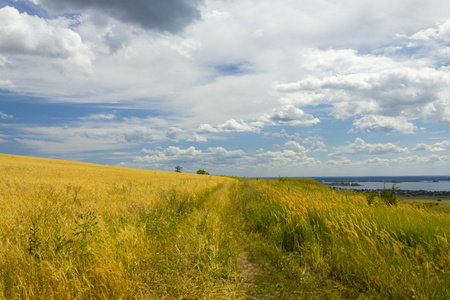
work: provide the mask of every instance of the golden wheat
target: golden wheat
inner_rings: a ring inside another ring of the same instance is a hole
[[[228,191],[233,180],[221,177],[130,169],[56,160],[15,156],[0,154],[0,298],[50,299],[99,298],[107,299],[200,297],[199,295],[214,295],[225,298],[230,294],[238,293],[239,283],[235,274],[235,265],[230,261],[231,249],[227,252],[219,247],[222,242],[231,245],[231,237],[220,237],[217,213],[208,213],[201,208],[214,199],[213,191],[222,188]],[[205,223],[203,231],[198,229]]]

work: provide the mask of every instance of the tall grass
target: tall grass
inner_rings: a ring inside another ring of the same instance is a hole
[[[369,297],[378,298],[398,298],[445,299],[450,298],[450,248],[448,240],[450,233],[450,215],[418,209],[407,205],[403,206],[369,205],[364,197],[347,191],[342,192],[331,190],[311,180],[298,180],[281,179],[272,181],[248,180],[241,186],[239,201],[248,229],[263,234],[267,241],[290,253],[298,253],[300,262],[331,278],[335,278]]]
[[[211,176],[137,170],[5,155],[0,155],[0,299],[103,299],[198,298],[229,298],[240,293],[241,286],[234,259],[235,243],[223,213],[230,206],[225,195],[232,187],[234,180]]]
[[[0,299],[158,299],[189,298],[230,299],[246,297],[249,282],[258,286],[257,274],[246,275],[254,279],[243,278],[242,270],[250,266],[239,266],[237,262],[253,250],[251,243],[257,244],[261,253],[270,254],[290,281],[288,290],[294,292],[296,283],[308,281],[302,293],[308,298],[308,287],[316,284],[312,274],[345,284],[316,295],[360,295],[373,299],[396,298],[441,299],[450,298],[449,214],[429,211],[406,205],[388,206],[375,203],[368,205],[365,197],[349,192],[332,191],[312,180],[245,180],[239,183],[235,180],[219,177],[138,170],[5,155],[0,155]],[[277,282],[279,288],[285,283]],[[248,231],[258,234],[247,235]]]

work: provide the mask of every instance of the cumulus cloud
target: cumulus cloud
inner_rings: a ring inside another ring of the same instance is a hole
[[[288,149],[289,149],[297,153],[305,153],[306,151],[305,147],[301,146],[300,144],[294,141],[287,141],[284,146]]]
[[[180,147],[171,146],[165,149],[159,148],[154,150],[150,150],[143,148],[141,152],[148,155],[142,156],[137,156],[134,160],[138,162],[146,162],[153,163],[165,161],[190,162],[200,159],[203,151],[196,149],[192,146],[186,149],[178,148]]]
[[[24,54],[34,54],[66,58],[70,53],[83,47],[81,39],[79,35],[68,28],[68,20],[62,19],[48,20],[40,18],[36,16],[31,16],[26,13],[21,13],[15,8],[7,6],[0,9],[0,30],[1,46],[0,50],[4,53],[13,54],[19,53]]]
[[[57,13],[62,13],[66,12],[70,13],[87,11],[93,14],[99,14],[111,17],[122,22],[139,26],[145,29],[175,33],[180,31],[185,27],[193,22],[201,19],[199,7],[204,1],[200,0],[167,0],[163,1],[157,0],[130,0],[126,1],[118,0],[37,0],[35,1],[48,10]]]
[[[450,140],[446,140],[446,141],[439,142],[432,145],[430,145],[423,143],[418,143],[414,149],[412,150],[415,151],[431,151],[433,152],[444,151],[448,149],[450,149]]]
[[[210,147],[207,149],[207,153],[211,155],[214,159],[236,159],[245,157],[246,153],[242,150],[231,150],[229,151],[222,147]]]
[[[385,116],[383,117],[368,117],[362,121],[369,122],[375,131],[392,130],[412,131],[414,127],[408,120],[421,118],[426,121],[441,122],[445,123],[450,121],[448,81],[450,83],[450,70],[444,67],[440,68],[425,67],[419,62],[398,62],[385,56],[362,55],[353,50],[331,50],[323,51],[315,49],[310,49],[303,52],[304,62],[303,67],[309,70],[310,75],[305,78],[294,82],[282,83],[274,82],[273,89],[282,95],[281,102],[299,105],[317,105],[324,104],[332,106],[331,115],[342,120],[355,115],[370,116]],[[403,117],[402,122],[396,124],[388,117]],[[373,130],[363,126],[362,130]]]
[[[226,122],[215,127],[209,124],[202,124],[198,127],[200,131],[204,131],[216,133],[221,132],[260,132],[261,128],[260,124],[256,123],[249,124],[244,121],[237,121],[233,119],[227,121]]]
[[[0,10],[0,53],[12,55],[20,54],[41,56],[54,58],[67,59],[81,67],[86,71],[91,71],[91,66],[92,54],[88,46],[84,44],[79,34],[70,29],[70,21],[64,18],[52,19],[43,19],[36,16],[31,16],[25,13],[20,13],[17,9],[7,6]]]
[[[434,154],[426,157],[416,156],[418,155],[395,158],[384,161],[384,165],[395,166],[416,165],[420,165],[424,164],[429,165],[436,165],[444,168],[449,164],[450,160],[450,156],[446,155],[440,156]],[[369,164],[375,162],[368,159],[365,163]]]
[[[429,41],[427,40],[434,39],[441,39],[445,41],[450,41],[450,20],[447,20],[443,23],[437,24],[437,26],[435,27],[428,28],[420,31],[410,36],[409,39],[414,40]]]
[[[199,127],[199,131],[203,131],[215,133],[224,132],[230,133],[231,132],[249,132],[260,133],[262,128],[267,125],[284,125],[284,124],[292,126],[299,125],[313,125],[319,123],[320,120],[309,114],[308,114],[292,105],[286,105],[282,107],[273,109],[270,114],[266,114],[260,117],[255,121],[248,122],[242,121],[237,121],[234,119],[229,120],[222,124],[220,124],[215,127],[209,124],[201,124]],[[297,139],[297,136],[290,136],[283,130],[278,136],[288,139]]]
[[[336,152],[329,154],[329,156],[341,156],[362,154],[375,155],[379,155],[397,153],[405,153],[409,152],[408,148],[401,148],[396,145],[391,143],[381,144],[367,144],[364,140],[360,138],[356,138],[354,142],[348,146],[344,146],[338,147]]]
[[[316,124],[320,122],[320,120],[309,114],[307,114],[302,110],[292,105],[288,104],[280,108],[275,108],[272,112],[261,117],[260,120],[271,124],[279,124],[300,125],[312,125]]]
[[[170,127],[166,134],[166,137],[172,140],[177,140],[183,132],[183,130],[177,127]]]
[[[374,115],[369,115],[356,120],[353,123],[355,129],[350,132],[366,133],[377,132],[385,132],[398,131],[406,133],[413,133],[417,128],[404,117],[393,117]]]
[[[259,164],[268,164],[276,162],[279,163],[290,163],[296,156],[297,158],[297,153],[291,150],[275,151],[265,151],[262,149],[260,149],[255,156]]]
[[[192,142],[203,143],[208,141],[206,137],[198,134],[196,133],[194,133],[193,136],[193,138],[187,139],[187,141]]]
[[[271,135],[274,137],[280,137],[287,141],[294,141],[298,142],[302,141],[302,138],[300,136],[300,134],[296,133],[292,135],[290,135],[285,131],[287,130],[283,129],[278,133],[272,133]],[[270,134],[266,133],[264,134],[267,136]]]
[[[321,137],[313,136],[309,136],[303,140],[303,143],[310,145],[310,149],[308,149],[312,152],[327,152],[326,147],[327,149],[327,147],[323,141],[322,143],[322,139]]]
[[[246,159],[246,153],[242,150],[228,150],[222,147],[210,147],[205,151],[197,149],[193,146],[191,146],[185,149],[178,147],[171,146],[166,148],[157,148],[153,150],[145,149],[140,150],[146,156],[139,156],[135,158],[135,161],[140,162],[156,163],[165,162],[173,162],[186,164],[201,163],[209,166],[230,163],[239,160]]]
[[[256,154],[254,154],[255,162],[252,164],[265,168],[292,168],[293,166],[316,165],[320,165],[320,161],[316,160],[315,158],[307,157],[306,150],[302,146],[293,144],[289,142],[283,146],[285,149],[278,151],[265,151],[262,149],[257,150]]]

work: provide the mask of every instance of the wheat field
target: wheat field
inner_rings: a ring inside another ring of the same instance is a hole
[[[377,198],[370,202],[362,195],[347,191],[334,191],[310,179],[236,180],[225,177],[130,169],[56,160],[0,154],[0,299],[314,299],[448,299],[450,295],[450,214],[445,211],[434,211],[403,203],[388,206]]]
[[[207,295],[225,299],[237,293],[240,285],[232,255],[233,240],[231,236],[223,236],[216,226],[224,226],[219,220],[227,204],[224,196],[230,189],[235,181],[223,177],[130,169],[47,159],[15,156],[0,154],[0,299],[137,299],[199,297]]]

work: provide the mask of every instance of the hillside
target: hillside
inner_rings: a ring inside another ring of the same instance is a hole
[[[363,195],[331,190],[312,180],[291,180],[282,178],[274,180],[239,180],[214,176],[130,169],[72,162],[0,154],[0,297],[4,299],[164,299],[197,298],[222,299],[386,298],[417,298],[444,299],[450,297],[450,255],[448,239],[450,232],[449,214],[406,205],[388,206],[376,201],[370,206]]]

